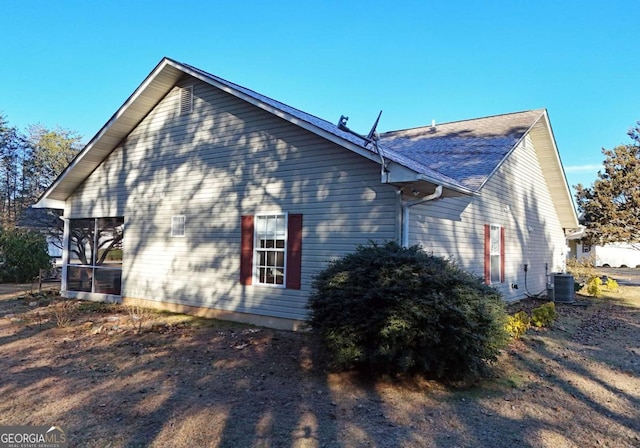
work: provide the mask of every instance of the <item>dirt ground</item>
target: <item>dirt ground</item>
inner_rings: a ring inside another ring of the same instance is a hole
[[[168,314],[149,314],[116,306],[74,301],[61,306],[53,295],[14,295],[0,291],[0,425],[60,425],[66,432],[71,446],[96,447],[536,447],[640,447],[640,287],[624,286],[614,299],[580,299],[577,305],[558,305],[559,318],[551,329],[530,331],[522,340],[512,343],[488,376],[474,384],[452,386],[417,378],[406,380],[365,380],[351,373],[332,374],[326,371],[310,334],[291,333]],[[530,308],[542,302],[526,301],[520,307]],[[63,328],[56,323],[71,318]]]

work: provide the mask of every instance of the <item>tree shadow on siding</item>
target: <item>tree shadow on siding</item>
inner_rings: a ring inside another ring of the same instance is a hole
[[[79,190],[87,199],[84,204],[78,202],[73,215],[78,216],[125,216],[123,291],[125,296],[242,312],[260,309],[277,316],[299,318],[304,309],[304,297],[299,291],[287,299],[298,308],[288,311],[278,299],[278,290],[260,294],[239,285],[240,219],[242,215],[268,210],[296,213],[310,190],[335,176],[320,172],[310,186],[303,175],[305,159],[289,165],[287,177],[280,173],[282,164],[299,158],[300,132],[296,127],[220,92],[206,92],[199,83],[194,92],[196,107],[189,117],[164,110],[177,99],[177,95],[165,105],[161,102]],[[299,417],[287,405],[293,403],[302,415],[310,409],[304,397],[305,391],[293,388],[290,403],[257,402],[251,396],[229,403],[217,403],[230,418],[221,422],[227,446],[241,435],[246,442],[247,428],[259,438],[259,425],[286,427],[290,432]],[[144,435],[129,441],[146,445],[154,441],[162,428],[160,416],[167,417],[166,410],[152,412],[123,414],[124,420],[142,418],[149,423]],[[170,237],[171,215],[184,215],[186,219],[186,235],[181,238]],[[171,386],[165,395],[156,386],[149,386],[162,397],[160,401],[165,404],[191,392]],[[332,145],[310,135],[302,144],[320,150]],[[203,382],[207,389],[229,386],[209,379]],[[168,380],[151,374],[148,380],[165,384]],[[261,356],[245,362],[250,368],[254,362],[267,363]],[[305,189],[299,197],[291,195],[296,188]],[[97,386],[92,389],[99,396],[103,391]],[[233,424],[243,421],[241,430]],[[137,371],[133,368],[127,375],[135,375]],[[198,93],[204,93],[209,98],[200,98]],[[310,430],[302,428],[301,432],[307,434]],[[261,421],[249,422],[254,417]],[[239,397],[245,393],[238,389]]]

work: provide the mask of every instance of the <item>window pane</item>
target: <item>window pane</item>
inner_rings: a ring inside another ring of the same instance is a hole
[[[500,283],[501,279],[500,270],[500,255],[491,255],[491,283]]]
[[[93,265],[94,243],[94,237],[95,223],[94,219],[75,219],[70,221],[69,248],[69,263],[74,264]]]
[[[276,219],[274,216],[270,216],[265,218],[266,220],[266,226],[265,233],[267,237],[272,238],[275,233]]]
[[[281,238],[284,237],[286,229],[285,226],[285,221],[284,216],[278,216],[280,217],[276,217],[277,222],[276,225],[276,235]]]
[[[276,266],[280,267],[284,267],[284,256],[285,256],[284,252],[277,252],[277,255]]]
[[[275,275],[274,281],[275,279],[274,283],[277,284],[282,285],[284,282],[284,274],[282,270],[280,269],[274,269],[274,277]]]
[[[90,292],[92,291],[92,274],[93,270],[92,268],[75,266],[67,266],[67,290],[71,291]]]
[[[274,284],[275,282],[275,280],[273,274],[273,269],[271,268],[265,268],[266,272],[266,274],[265,283],[270,284]]]
[[[266,269],[264,268],[259,268],[259,282],[261,283],[265,283],[266,273]]]
[[[275,252],[268,252],[267,255],[267,265],[270,266],[275,266]]]
[[[255,219],[256,231],[257,232],[259,236],[260,235],[264,234],[266,226],[265,221],[265,217],[258,217]]]
[[[121,267],[123,258],[122,249],[124,222],[124,218],[120,217],[118,218],[101,218],[97,220],[97,243],[98,247],[96,265],[108,265],[111,267]]]
[[[490,236],[491,240],[491,244],[490,251],[491,249],[491,254],[500,254],[500,227],[496,226],[491,226],[491,232]]]
[[[114,269],[96,268],[94,281],[95,285],[94,292],[98,293],[118,295],[121,295],[121,275],[122,271],[119,269]]]
[[[275,247],[278,248],[283,249],[285,246],[285,240],[283,239],[278,239],[280,240],[276,240]]]

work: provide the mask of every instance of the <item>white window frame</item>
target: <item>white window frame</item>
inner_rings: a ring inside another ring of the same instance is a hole
[[[173,237],[181,238],[185,237],[186,233],[186,215],[173,215],[171,218],[171,223],[170,236]],[[179,233],[178,230],[183,230]]]
[[[256,285],[279,288],[286,288],[287,274],[287,265],[288,231],[288,212],[275,212],[273,213],[262,213],[254,215],[253,262],[252,283]],[[284,248],[261,248],[260,245],[259,223],[261,219],[268,218],[267,217],[284,218]],[[264,282],[260,281],[260,268],[269,269],[269,264],[260,265],[260,252],[274,252],[283,253],[282,280],[282,284]]]
[[[501,237],[503,226],[496,224],[490,224],[489,251],[489,260],[490,266],[489,270],[490,274],[490,284],[497,284],[502,283],[503,274],[502,271],[502,250],[501,243],[502,245]],[[498,266],[497,270],[498,274],[498,279],[495,281],[493,276],[494,272],[493,259],[497,256],[498,262]],[[494,250],[494,229],[497,230],[497,241],[495,241],[495,247],[498,251]]]

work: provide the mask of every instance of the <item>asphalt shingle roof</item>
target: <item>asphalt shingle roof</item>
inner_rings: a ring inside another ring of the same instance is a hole
[[[403,156],[410,160],[408,167],[414,169],[421,166],[452,179],[461,186],[477,192],[510,152],[544,113],[544,109],[528,111],[441,124],[383,133],[380,137],[380,144],[386,153]]]

